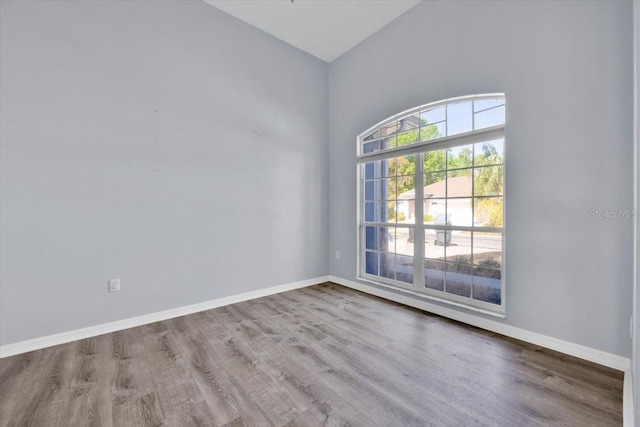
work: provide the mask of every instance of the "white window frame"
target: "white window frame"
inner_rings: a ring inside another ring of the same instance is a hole
[[[416,156],[416,165],[414,178],[416,219],[415,225],[400,225],[409,228],[414,228],[414,242],[424,242],[425,225],[417,219],[423,218],[423,186],[417,184],[423,182],[423,156],[425,152],[498,139],[503,139],[502,165],[506,165],[507,142],[505,137],[506,119],[505,110],[505,123],[499,125],[397,147],[366,153],[362,152],[365,137],[397,120],[424,110],[436,108],[449,104],[487,99],[501,98],[506,101],[505,93],[493,93],[452,98],[422,105],[396,114],[363,131],[357,138],[357,275],[358,279],[397,290],[431,300],[502,318],[505,318],[506,286],[505,280],[506,250],[506,180],[503,171],[503,225],[501,229],[474,226],[470,227],[455,226],[455,230],[500,232],[502,236],[501,275],[501,305],[495,304],[424,287],[424,245],[414,245],[414,283],[411,284],[366,273],[365,240],[365,226],[394,227],[398,225],[391,223],[364,222],[364,163],[388,159],[410,154]],[[431,225],[427,228],[438,229],[438,226]]]

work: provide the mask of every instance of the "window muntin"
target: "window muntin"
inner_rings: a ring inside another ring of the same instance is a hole
[[[419,292],[428,296],[495,312],[504,312],[503,254],[504,226],[504,120],[505,103],[503,95],[484,95],[446,101],[421,107],[393,117],[359,137],[359,159],[360,198],[359,277]]]

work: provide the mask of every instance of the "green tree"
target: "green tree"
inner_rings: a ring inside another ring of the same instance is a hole
[[[473,164],[473,154],[471,148],[465,148],[461,150],[455,157],[453,154],[453,149],[449,148],[447,151],[448,169],[470,168]],[[464,176],[464,171],[454,171],[450,174],[453,176]]]
[[[499,195],[503,195],[503,159],[498,153],[496,147],[492,144],[483,144],[482,148],[482,152],[475,157],[475,166],[480,168],[476,169],[477,172],[474,181],[475,194],[483,196]]]
[[[503,159],[498,153],[496,147],[492,144],[483,144],[482,148],[482,152],[475,156],[475,166],[481,166],[476,171],[474,181],[474,191],[476,196],[503,196],[503,174],[504,172]],[[503,227],[503,202],[501,197],[490,197],[486,198],[476,199],[475,206],[476,212],[482,224],[491,227]]]
[[[425,185],[429,185],[442,180],[446,178],[446,155],[444,150],[434,150],[436,151],[431,151],[424,154]]]

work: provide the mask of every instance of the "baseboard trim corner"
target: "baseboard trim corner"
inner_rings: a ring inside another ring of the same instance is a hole
[[[536,345],[625,372],[629,370],[632,361],[628,358],[533,332],[472,314],[459,311],[423,300],[399,294],[372,286],[335,276],[328,276],[331,282],[399,303],[454,320]]]
[[[0,346],[0,358],[8,357],[53,346],[93,337],[126,329],[212,309],[275,294],[323,283],[330,280],[328,275],[271,287],[194,304],[102,324],[56,334],[4,345]]]

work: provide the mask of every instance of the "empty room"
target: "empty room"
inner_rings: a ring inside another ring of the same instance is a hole
[[[505,426],[640,426],[638,211],[640,3],[634,1],[288,0],[0,0],[0,426],[250,426]]]

